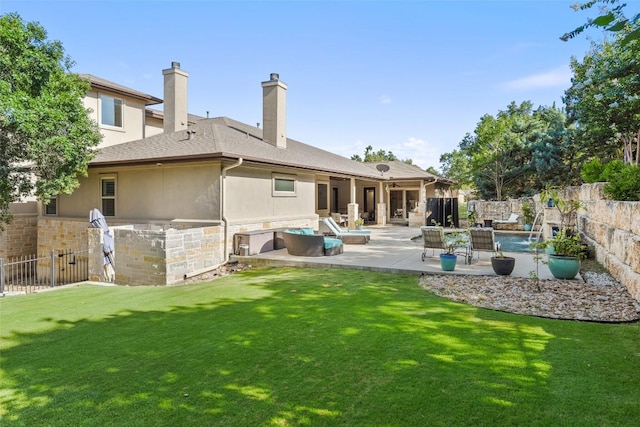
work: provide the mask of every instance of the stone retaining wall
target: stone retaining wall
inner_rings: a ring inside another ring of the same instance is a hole
[[[484,220],[499,221],[506,221],[512,213],[519,214],[517,224],[512,227],[503,227],[506,229],[524,230],[524,218],[522,210],[522,205],[526,202],[536,205],[533,214],[541,210],[540,203],[531,198],[523,198],[519,199],[514,199],[506,201],[485,201],[477,200],[469,201],[467,206],[468,210],[475,210],[477,214],[476,223],[484,224]]]
[[[586,208],[578,214],[578,227],[592,249],[596,260],[606,268],[614,278],[624,284],[635,299],[640,301],[640,202],[625,202],[608,200],[604,198],[603,191],[604,183],[584,184],[580,189],[579,198]]]

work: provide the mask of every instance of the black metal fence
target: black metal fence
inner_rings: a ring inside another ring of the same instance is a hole
[[[17,257],[10,259],[0,259],[0,293],[14,292],[19,293],[28,293],[47,288],[88,280],[88,250],[73,250],[51,251],[49,255],[43,256],[34,255]]]

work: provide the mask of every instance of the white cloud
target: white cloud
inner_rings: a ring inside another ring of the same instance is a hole
[[[382,104],[389,104],[391,103],[391,99],[389,96],[385,95],[381,95],[379,98],[379,102]]]
[[[411,159],[413,163],[423,169],[425,169],[430,166],[438,168],[439,164],[439,158],[442,153],[440,147],[416,137],[410,137],[401,143],[389,148],[400,160]]]
[[[569,85],[572,74],[569,66],[563,66],[549,71],[540,73],[509,81],[503,84],[503,87],[510,90],[522,90],[537,89],[551,87],[564,87]]]
[[[399,160],[411,159],[413,164],[425,169],[430,166],[438,168],[440,155],[444,152],[441,147],[435,145],[416,137],[410,137],[401,142],[384,146],[374,146],[374,151],[383,150],[392,152]],[[325,147],[330,151],[341,156],[349,158],[356,153],[362,157],[367,146],[372,144],[360,139],[351,144],[337,147]]]

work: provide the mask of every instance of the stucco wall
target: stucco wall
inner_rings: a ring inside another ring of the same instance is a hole
[[[99,125],[99,130],[103,137],[99,147],[104,147],[144,138],[145,105],[142,101],[131,98],[123,97],[122,94],[117,94],[107,91],[88,91],[83,101],[85,107],[92,109],[88,116],[99,124],[100,111],[100,96],[102,94],[123,100],[123,111],[122,128]]]
[[[186,164],[177,166],[165,164],[142,167],[120,168],[117,173],[106,168],[90,170],[88,177],[81,179],[79,188],[71,195],[61,195],[58,199],[58,214],[62,217],[88,218],[88,212],[94,208],[101,208],[101,194],[100,181],[101,177],[114,177],[116,181],[116,217],[107,217],[107,222],[124,222],[130,223],[156,221],[170,221],[176,218],[210,220],[219,219],[219,182],[220,166],[217,162]]]
[[[289,218],[295,218],[315,212],[316,202],[316,179],[314,174],[293,173],[289,170],[267,169],[241,166],[228,171],[226,180],[225,201],[225,215],[235,221],[256,222],[269,222],[275,219],[280,220],[285,220]],[[278,177],[284,175],[295,178],[296,184],[296,194],[289,196],[273,196],[273,177],[275,173]]]

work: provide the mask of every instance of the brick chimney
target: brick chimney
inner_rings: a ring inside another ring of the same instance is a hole
[[[286,131],[286,95],[287,85],[280,81],[278,73],[271,73],[270,80],[261,83],[263,90],[263,140],[266,142],[279,148],[286,148],[286,142],[287,138]]]
[[[163,70],[164,80],[164,110],[163,127],[165,133],[174,132],[187,129],[187,121],[188,117],[187,104],[187,89],[188,73],[180,69],[180,62],[171,62],[171,68]]]

